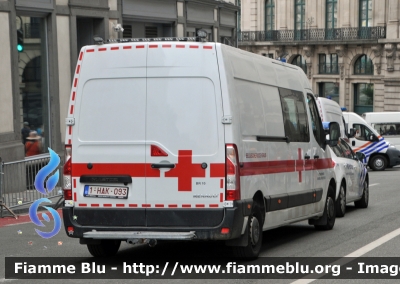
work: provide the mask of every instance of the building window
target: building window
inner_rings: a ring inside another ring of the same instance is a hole
[[[297,55],[293,60],[291,64],[295,65],[299,67],[307,74],[307,68],[306,61],[301,55]]]
[[[335,30],[333,29],[337,28],[337,0],[326,0],[326,38],[329,39],[333,39],[335,36]]]
[[[359,27],[371,27],[372,25],[372,0],[360,0],[360,4],[359,21]]]
[[[270,31],[275,30],[275,0],[267,0],[265,4],[265,31]]]
[[[364,54],[357,59],[354,66],[354,74],[361,75],[373,75],[374,73],[372,60]]]
[[[339,83],[327,82],[321,82],[323,83],[319,83],[319,96],[322,97],[328,98],[338,103],[339,105]]]
[[[305,0],[295,0],[295,30],[300,30],[305,28]]]
[[[47,148],[52,146],[50,144],[49,111],[49,97],[48,84],[47,39],[46,37],[47,23],[45,18],[22,16],[17,16],[17,20],[20,24],[19,27],[24,29],[23,48],[20,52],[18,58],[18,68],[22,71],[19,80],[19,87],[21,106],[22,121],[27,122],[31,131],[36,131],[40,137],[39,141],[42,145],[41,150],[47,152]],[[30,150],[30,153],[34,155],[40,152]]]
[[[273,53],[267,53],[269,54],[265,53],[262,53],[262,56],[267,57],[273,59],[274,58]]]
[[[338,67],[338,55],[336,54],[327,54],[329,55],[324,54],[320,54],[319,57],[319,73],[322,74],[339,74]]]
[[[361,84],[355,84],[354,87],[354,112],[355,112],[361,115],[363,113],[367,112],[371,112],[373,111],[374,91],[374,86],[375,85],[371,84],[359,83]]]

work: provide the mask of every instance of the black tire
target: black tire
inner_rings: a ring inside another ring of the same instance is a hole
[[[87,244],[87,247],[91,255],[95,257],[106,257],[113,256],[118,252],[121,242],[120,240],[101,240],[101,244]]]
[[[316,230],[330,230],[334,227],[336,216],[336,211],[334,191],[333,186],[329,185],[328,191],[326,199],[324,211],[322,219],[326,217],[326,224],[322,225],[314,225]]]
[[[248,242],[247,246],[243,247],[241,246],[237,246],[233,247],[233,252],[234,256],[238,258],[249,259],[256,259],[261,251],[263,231],[262,229],[263,225],[263,217],[261,207],[256,201],[253,205],[252,211],[248,219],[247,229],[248,231]]]
[[[365,179],[364,184],[364,186],[362,198],[359,200],[354,202],[356,208],[366,208],[368,207],[369,199],[369,186],[367,181]]]
[[[336,217],[344,217],[346,212],[346,190],[343,183],[340,186],[340,188],[338,198],[336,202]]]
[[[384,156],[380,155],[375,155],[370,159],[369,164],[370,168],[375,171],[382,171],[386,169],[387,165],[387,160]]]

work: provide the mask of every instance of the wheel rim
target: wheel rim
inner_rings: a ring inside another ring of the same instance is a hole
[[[253,246],[256,246],[259,240],[259,232],[260,234],[259,222],[258,220],[254,215],[251,220],[250,227],[250,234],[251,242]]]
[[[382,158],[376,158],[374,162],[375,167],[379,169],[383,168],[384,164],[384,162]]]
[[[334,203],[331,197],[328,197],[327,204],[327,215],[328,219],[332,219],[334,216]]]
[[[342,212],[344,212],[346,207],[346,198],[345,191],[343,186],[341,186],[340,193],[340,207]]]

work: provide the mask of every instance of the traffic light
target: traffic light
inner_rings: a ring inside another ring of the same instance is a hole
[[[17,48],[18,52],[22,52],[24,49],[24,42],[23,33],[22,29],[18,29],[17,32]]]

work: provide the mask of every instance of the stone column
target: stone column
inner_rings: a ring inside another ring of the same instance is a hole
[[[399,38],[399,0],[389,0],[388,19],[387,28],[386,33],[387,39],[395,38]]]

